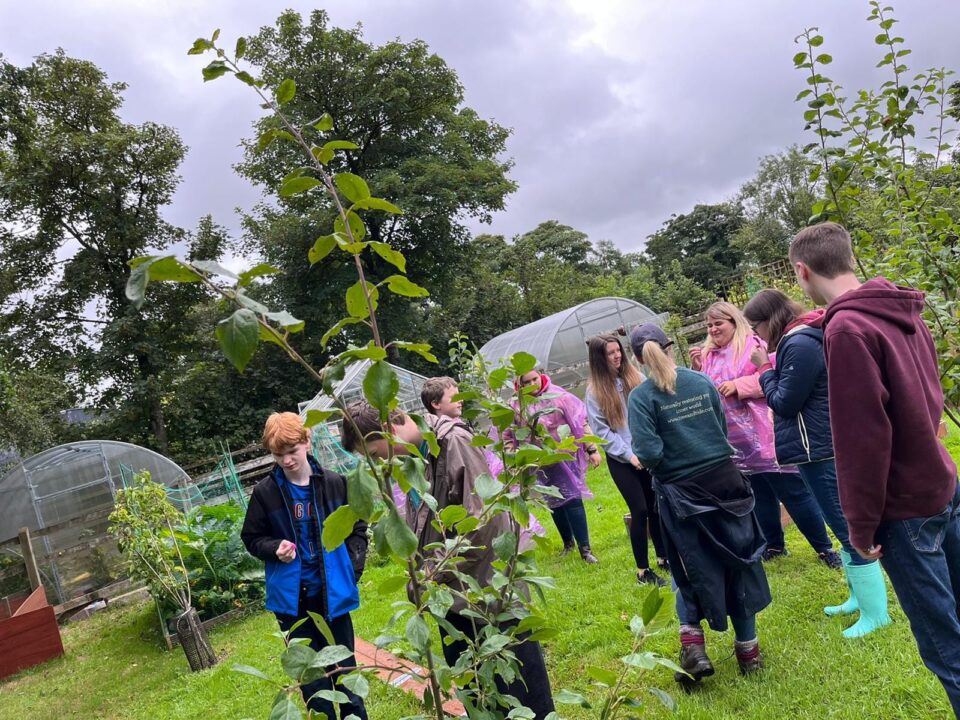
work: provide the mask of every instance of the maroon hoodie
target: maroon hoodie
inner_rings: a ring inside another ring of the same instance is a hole
[[[884,278],[875,278],[837,298],[829,305],[824,320],[830,411],[841,503],[849,524],[851,544],[860,549],[872,547],[879,522],[930,516],[943,512],[957,488],[957,470],[944,445],[937,439],[937,430],[945,408],[933,340],[921,317],[924,294],[896,286]]]

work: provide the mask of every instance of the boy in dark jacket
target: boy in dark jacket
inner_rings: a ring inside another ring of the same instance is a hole
[[[404,442],[421,447],[421,453],[428,461],[426,472],[431,494],[437,502],[438,512],[451,505],[462,505],[470,515],[479,517],[484,509],[484,503],[475,490],[476,479],[489,471],[482,449],[470,445],[474,434],[462,420],[429,414],[425,418],[440,446],[439,457],[430,456],[417,422],[398,410],[390,418],[392,433]],[[511,648],[520,664],[518,679],[507,685],[498,675],[497,684],[501,692],[515,697],[540,720],[555,710],[541,646],[537,642],[527,640]],[[474,548],[463,553],[463,559],[457,566],[458,571],[475,579],[481,587],[488,587],[493,579],[495,558],[493,539],[508,532],[520,532],[510,513],[499,513],[465,537]],[[342,437],[343,447],[351,452],[362,452],[364,445],[370,456],[384,458],[388,455],[388,440],[382,436],[378,411],[363,399],[348,405],[347,411],[357,428],[345,422]],[[444,538],[433,525],[433,513],[426,504],[413,499],[407,520],[418,539],[417,563],[430,565],[432,552],[423,550],[427,545],[444,543]],[[474,641],[481,621],[463,614],[468,607],[461,597],[455,596],[454,603],[445,620]],[[441,644],[447,665],[453,666],[467,647],[463,640]],[[434,578],[459,592],[467,589],[451,571]],[[404,445],[393,445],[394,455],[409,452]],[[447,631],[441,626],[441,633],[446,639]]]
[[[309,433],[298,415],[289,412],[272,414],[266,422],[262,445],[272,453],[276,463],[271,473],[256,485],[251,497],[240,537],[248,551],[265,563],[266,587],[266,609],[274,612],[282,630],[286,632],[302,618],[308,619],[292,632],[293,637],[308,638],[313,649],[318,651],[329,644],[308,615],[308,611],[324,616],[337,644],[354,649],[354,634],[350,612],[359,607],[358,580],[363,571],[367,542],[365,521],[358,521],[345,543],[330,553],[321,545],[322,523],[335,509],[347,502],[346,482],[342,476],[323,468],[309,454]],[[318,691],[334,689],[335,675],[302,685],[301,690],[309,709],[326,714],[331,719],[336,717],[332,703],[328,700],[313,697]],[[362,720],[368,718],[362,699],[342,686],[337,686],[350,700],[339,707],[343,718],[352,713]],[[339,664],[343,667],[356,667],[353,656]]]
[[[960,718],[960,498],[956,467],[937,434],[944,407],[934,342],[922,319],[923,293],[897,286],[880,277],[861,284],[856,276],[850,237],[844,228],[831,222],[803,229],[790,244],[790,259],[802,288],[816,303],[829,303],[824,320],[829,402],[841,503],[849,525],[851,543],[866,560],[880,558],[911,625],[922,659],[943,684],[955,712]]]

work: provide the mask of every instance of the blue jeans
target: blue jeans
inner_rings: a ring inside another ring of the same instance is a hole
[[[565,546],[571,545],[576,538],[577,547],[584,548],[590,545],[586,514],[582,499],[575,499],[551,510],[552,517]]]
[[[831,550],[833,545],[826,531],[823,517],[815,499],[800,477],[791,473],[767,472],[769,473],[755,473],[748,476],[753,488],[756,502],[755,512],[762,531],[770,548],[781,549],[785,547],[785,540],[780,515],[780,503],[782,502],[794,522],[816,552],[821,553]]]
[[[853,565],[864,565],[872,562],[862,558],[850,544],[848,525],[841,507],[837,482],[836,468],[834,460],[824,460],[797,466],[801,477],[816,500],[826,523],[831,529],[845,551],[851,556]]]
[[[920,655],[928,669],[936,675],[943,685],[956,716],[960,719],[960,486],[945,510],[936,515],[882,523],[875,534],[875,540],[882,548],[881,563],[908,618]]]

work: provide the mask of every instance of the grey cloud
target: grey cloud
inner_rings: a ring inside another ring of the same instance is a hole
[[[880,55],[866,18],[867,2],[825,0],[760,2],[743,0],[643,4],[625,0],[598,0],[584,10],[542,0],[473,2],[469,0],[337,0],[326,4],[334,23],[348,27],[362,21],[367,39],[376,42],[422,38],[459,73],[469,106],[515,131],[508,146],[520,188],[490,227],[475,228],[511,236],[553,218],[632,250],[673,212],[685,212],[695,203],[725,200],[755,170],[757,158],[803,140],[801,108],[792,100],[805,81],[792,67],[793,38],[807,25],[819,25],[835,61],[830,74],[851,89],[882,83],[882,72],[873,67]],[[100,64],[112,77],[130,83],[124,113],[132,121],[154,120],[178,127],[191,151],[182,168],[183,182],[167,217],[189,228],[206,212],[236,230],[234,207],[251,208],[259,194],[230,170],[240,156],[238,145],[260,110],[239,83],[202,84],[199,72],[202,60],[184,55],[193,38],[222,26],[224,39],[252,33],[275,20],[281,5],[249,2],[165,3],[104,2],[72,3],[41,0],[28,8],[7,3],[0,11],[0,46],[18,64],[58,46]],[[908,59],[915,68],[942,65],[960,69],[955,30],[960,24],[960,3],[915,0],[897,3],[898,28],[915,52]],[[613,8],[621,11],[602,27],[599,42],[584,43],[581,35]],[[286,2],[306,15],[315,5],[305,2]]]

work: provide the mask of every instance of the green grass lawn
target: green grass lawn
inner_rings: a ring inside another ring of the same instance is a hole
[[[821,565],[793,526],[787,531],[791,556],[767,566],[775,603],[761,614],[757,624],[768,667],[759,675],[741,679],[732,655],[732,633],[708,633],[708,648],[719,672],[695,695],[678,694],[670,672],[657,670],[633,681],[635,687],[660,687],[675,695],[680,706],[675,717],[687,720],[766,720],[771,717],[938,720],[952,716],[940,684],[921,664],[905,618],[893,601],[893,625],[860,641],[844,641],[839,632],[852,620],[824,617],[821,607],[845,599],[842,575]],[[66,656],[0,684],[0,719],[25,719],[29,717],[133,719],[194,718],[208,720],[267,717],[273,691],[263,682],[228,670],[235,663],[254,665],[281,679],[278,657],[281,646],[272,615],[264,612],[212,631],[214,648],[225,656],[218,667],[202,673],[191,674],[181,651],[162,651],[153,607],[141,605],[108,610],[85,622],[63,627]],[[632,560],[622,518],[625,508],[604,467],[590,475],[596,499],[587,504],[593,546],[601,564],[587,567],[578,557],[558,558],[560,543],[547,517],[552,544],[541,558],[542,570],[557,579],[558,589],[549,593],[546,612],[561,634],[544,647],[554,687],[577,690],[596,700],[583,669],[591,664],[617,670],[618,658],[629,651],[628,619],[637,612],[644,593],[633,580]],[[378,596],[376,588],[394,570],[371,566],[362,580],[362,609],[354,615],[358,633],[372,640],[392,612],[390,604],[402,595]],[[373,682],[369,710],[371,719],[392,720],[417,713],[416,705],[400,691]],[[650,642],[650,649],[675,658],[678,645],[675,626]],[[651,696],[642,717],[665,717],[670,714]],[[591,711],[562,706],[564,717],[592,718]]]

